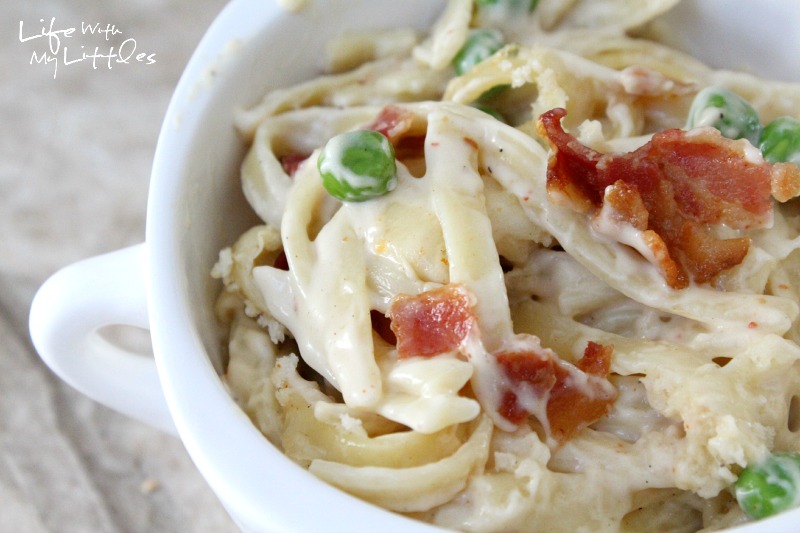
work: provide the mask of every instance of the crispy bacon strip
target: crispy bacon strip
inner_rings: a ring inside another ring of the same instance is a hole
[[[509,382],[502,392],[500,404],[498,411],[503,417],[515,424],[520,424],[530,416],[534,409],[534,404],[540,402],[547,401],[547,395],[557,382],[556,371],[556,358],[553,352],[536,347],[526,350],[503,351],[495,354],[495,358]],[[522,405],[523,398],[527,399],[530,405]]]
[[[576,362],[574,370],[563,362],[556,367],[557,383],[551,391],[547,407],[547,413],[551,434],[559,443],[570,439],[579,431],[605,415],[610,411],[617,396],[616,390],[607,379],[610,369],[610,364],[613,347],[589,342],[581,359]]]
[[[401,295],[396,297],[390,306],[389,315],[391,322],[391,329],[397,338],[397,351],[400,358],[419,356],[429,357],[457,350],[477,320],[473,311],[474,297],[460,285],[452,284],[415,295]]]
[[[541,348],[537,342],[530,342],[527,349],[501,352],[495,356],[507,379],[498,411],[504,418],[518,425],[532,415],[541,417],[540,403],[545,402],[546,420],[539,420],[547,427],[552,438],[562,443],[568,440],[580,431],[609,412],[617,396],[616,390],[607,379],[613,348],[589,341],[582,358],[573,365],[558,358],[553,351]]]
[[[547,189],[551,201],[593,216],[596,224],[601,215],[617,223],[629,225],[641,231],[644,255],[661,269],[669,286],[675,289],[687,288],[691,278],[698,283],[712,281],[719,273],[741,263],[748,251],[750,243],[746,237],[722,239],[714,235],[709,226],[723,224],[734,229],[767,227],[772,221],[772,196],[782,202],[800,194],[800,169],[797,165],[782,163],[773,165],[762,160],[756,150],[745,140],[734,141],[723,137],[715,129],[707,128],[686,131],[674,129],[656,133],[647,144],[632,152],[623,154],[602,154],[583,145],[561,127],[560,121],[567,113],[558,107],[541,115],[537,124],[538,132],[550,142],[552,153],[548,166]]]

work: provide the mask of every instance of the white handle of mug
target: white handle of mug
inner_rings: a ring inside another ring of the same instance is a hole
[[[149,329],[145,269],[146,249],[144,243],[77,262],[59,270],[44,283],[35,295],[30,312],[29,327],[34,346],[44,361],[60,378],[85,395],[119,412],[173,434],[177,433],[160,384],[155,361],[152,357],[129,351],[113,344],[97,332],[105,326],[120,325]]]

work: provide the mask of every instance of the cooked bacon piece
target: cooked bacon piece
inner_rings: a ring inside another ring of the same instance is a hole
[[[688,283],[686,272],[672,258],[665,242],[657,232],[648,228],[649,214],[637,189],[623,181],[619,180],[613,184],[606,187],[603,206],[595,217],[596,221],[594,225],[595,229],[602,233],[613,235],[616,225],[629,225],[641,232],[641,244],[645,249],[638,249],[642,254],[655,264],[659,266],[667,283],[672,287]],[[613,224],[611,228],[602,227],[604,222]],[[628,242],[624,244],[636,244]]]
[[[517,425],[521,424],[525,420],[530,416],[530,413],[520,405],[517,394],[512,390],[508,389],[503,392],[497,412],[507,420]]]
[[[380,113],[371,124],[367,125],[365,129],[376,131],[386,136],[394,146],[412,127],[414,115],[409,111],[398,106],[394,105],[387,105],[382,109]]]
[[[589,340],[584,351],[583,357],[576,362],[575,366],[580,370],[586,373],[601,377],[605,377],[610,373],[611,357],[613,353],[613,347],[599,344]]]
[[[396,105],[386,105],[372,123],[366,126],[366,129],[377,131],[387,137],[394,147],[397,159],[406,162],[411,159],[422,158],[424,154],[424,146],[425,136],[417,133],[409,134],[413,126],[414,116],[411,112]]]
[[[646,144],[633,152],[622,154],[602,154],[583,145],[561,127],[560,121],[567,113],[559,108],[543,113],[537,124],[539,133],[548,139],[552,150],[548,168],[547,187],[551,201],[597,218],[601,213],[620,223],[628,224],[641,231],[643,243],[648,249],[640,252],[660,267],[668,284],[675,289],[686,288],[691,278],[700,283],[711,281],[721,272],[741,263],[749,249],[749,238],[722,239],[714,235],[709,226],[722,224],[734,229],[760,228],[769,225],[772,219],[772,195],[781,202],[800,194],[800,169],[797,165],[768,163],[762,160],[755,149],[745,140],[734,141],[723,137],[713,127],[686,131],[676,129],[659,132]]]
[[[558,358],[554,352],[542,348],[536,341],[528,343],[527,349],[516,348],[511,351],[500,352],[494,356],[508,381],[502,393],[498,412],[511,423],[520,424],[531,415],[539,417],[544,411],[548,420],[540,420],[549,430],[550,436],[559,442],[566,442],[581,430],[609,412],[617,395],[616,390],[607,379],[613,348],[589,341],[582,358],[573,365]],[[540,402],[547,402],[544,409],[539,408]]]
[[[300,154],[289,154],[279,158],[279,161],[285,173],[290,176],[293,176],[296,172],[298,168],[309,156]]]
[[[496,354],[495,359],[501,367],[505,376],[512,386],[503,391],[498,412],[505,418],[515,424],[520,424],[532,414],[521,404],[521,394],[531,403],[541,401],[546,401],[548,393],[556,384],[557,380],[555,367],[556,355],[549,350],[537,349],[541,347],[537,345],[531,349],[524,351],[507,351]],[[521,392],[520,387],[526,389]]]
[[[613,347],[600,345],[593,342],[589,342],[581,359],[577,361],[574,368],[563,362],[556,366],[556,383],[551,391],[547,407],[547,412],[551,436],[561,443],[570,439],[579,431],[608,413],[612,407],[617,395],[616,390],[607,379]]]
[[[476,320],[473,310],[474,303],[472,295],[460,285],[452,284],[415,295],[399,295],[393,300],[389,312],[392,330],[396,336],[398,356],[402,358],[417,356],[433,356],[455,350],[459,347],[469,332]]]

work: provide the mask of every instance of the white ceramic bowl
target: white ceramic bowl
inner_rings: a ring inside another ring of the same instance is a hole
[[[212,303],[220,287],[208,274],[219,252],[255,221],[241,193],[237,170],[245,150],[232,124],[234,108],[253,105],[270,88],[292,84],[319,73],[318,57],[326,40],[347,29],[411,26],[425,30],[440,12],[444,1],[312,0],[301,13],[288,13],[269,0],[233,0],[217,18],[199,45],[177,87],[166,116],[155,157],[148,208],[146,243],[66,267],[45,283],[34,300],[30,321],[32,338],[43,359],[63,379],[92,398],[129,415],[178,434],[204,477],[242,530],[255,532],[300,531],[436,531],[431,527],[388,512],[354,498],[322,482],[286,458],[263,437],[231,399],[218,376],[221,371],[219,332],[212,313]],[[150,329],[155,358],[151,359],[116,348],[97,334],[98,328],[111,324],[126,324]],[[800,531],[800,510],[735,530],[742,533],[769,530],[775,533]],[[737,14],[715,0],[696,0],[693,4],[716,4],[738,24]],[[708,50],[709,42],[685,38],[686,46]],[[779,2],[793,10],[793,20],[800,21],[800,3]],[[685,30],[686,15],[677,13],[675,20]]]

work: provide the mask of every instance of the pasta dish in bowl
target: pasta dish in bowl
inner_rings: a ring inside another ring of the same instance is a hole
[[[260,221],[222,251],[212,274],[224,285],[215,310],[227,333],[225,382],[232,396],[268,440],[315,476],[372,504],[445,528],[472,531],[712,531],[741,525],[795,507],[800,487],[800,351],[797,321],[800,310],[800,85],[711,67],[657,40],[658,18],[675,6],[676,0],[581,2],[557,0],[449,0],[428,34],[409,29],[344,33],[327,46],[325,74],[268,92],[259,103],[236,114],[237,128],[249,147],[241,166],[242,191]]]

